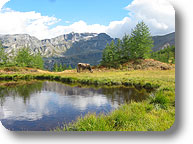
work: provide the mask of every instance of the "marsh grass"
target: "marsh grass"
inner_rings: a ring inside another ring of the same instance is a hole
[[[130,104],[126,104],[122,105],[117,109],[106,115],[102,114],[98,115],[94,114],[89,114],[84,117],[79,117],[76,121],[66,125],[62,128],[56,128],[55,131],[163,131],[169,129],[173,124],[175,120],[175,70],[167,70],[163,71],[159,70],[146,70],[124,71],[116,70],[112,71],[110,70],[105,72],[101,71],[94,71],[94,73],[76,73],[75,71],[54,73],[48,72],[40,72],[32,73],[30,72],[22,74],[18,72],[12,74],[2,73],[0,76],[1,81],[13,80],[11,81],[26,80],[30,80],[34,79],[39,80],[55,80],[61,82],[70,84],[74,84],[82,86],[88,86],[92,85],[97,86],[123,86],[128,87],[132,86],[138,89],[142,88],[154,90],[150,98],[144,101],[140,102],[131,102]]]
[[[171,127],[174,122],[174,108],[173,108],[169,110],[161,109],[157,110],[153,105],[146,102],[139,103],[133,102],[131,104],[127,104],[121,105],[119,109],[113,111],[107,115],[102,114],[98,115],[94,114],[88,114],[84,117],[79,117],[76,121],[64,126],[63,128],[56,128],[55,131],[162,131],[166,130]]]

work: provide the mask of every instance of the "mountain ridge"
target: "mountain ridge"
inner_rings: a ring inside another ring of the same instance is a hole
[[[12,49],[17,50],[23,47],[28,47],[35,53],[39,52],[45,57],[58,56],[62,56],[65,51],[71,47],[74,42],[77,42],[81,40],[88,40],[92,37],[95,37],[99,34],[93,33],[68,33],[70,34],[66,34],[55,37],[55,38],[40,40],[33,36],[31,36],[28,34],[23,34],[5,35],[0,35],[0,41],[1,41],[3,46],[6,50],[7,53],[10,53]]]
[[[0,40],[7,53],[11,53],[12,50],[18,51],[17,50],[23,47],[28,47],[33,51],[31,52],[36,53],[40,52],[44,58],[45,64],[45,68],[48,69],[52,69],[54,63],[60,63],[70,65],[74,65],[80,62],[91,63],[89,64],[95,65],[99,63],[102,56],[102,52],[104,48],[105,48],[107,43],[110,43],[113,39],[116,43],[117,39],[118,38],[112,38],[108,35],[105,33],[68,33],[70,34],[66,34],[55,37],[56,38],[46,39],[40,40],[35,37],[28,34],[1,35],[0,36]],[[152,38],[154,41],[154,46],[151,50],[156,51],[162,49],[163,49],[169,45],[175,45],[175,32],[172,33],[160,36],[153,36]]]

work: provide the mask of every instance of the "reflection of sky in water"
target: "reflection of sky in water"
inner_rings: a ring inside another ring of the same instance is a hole
[[[3,103],[0,107],[0,118],[4,126],[10,129],[17,130],[48,130],[57,126],[58,123],[69,122],[76,119],[79,115],[84,115],[89,112],[94,112],[98,113],[103,112],[108,112],[113,109],[117,108],[119,104],[118,99],[116,99],[117,95],[113,99],[113,94],[108,97],[108,90],[106,91],[100,89],[96,90],[88,88],[82,88],[66,86],[62,84],[54,82],[44,82],[42,86],[42,91],[33,91],[30,95],[25,102],[23,97],[18,95],[18,92],[13,96],[11,91],[7,93],[4,97]],[[128,93],[123,93],[127,96],[131,91],[126,92]]]
[[[41,119],[43,115],[48,115],[56,113],[58,108],[61,108],[66,106],[67,105],[75,109],[82,111],[86,110],[88,106],[93,106],[100,107],[100,106],[108,104],[108,102],[107,97],[106,99],[104,95],[96,95],[90,96],[85,97],[80,95],[79,96],[75,95],[69,96],[63,96],[54,92],[49,92],[43,91],[40,93],[32,94],[30,98],[30,100],[28,100],[26,104],[23,101],[22,97],[17,97],[14,99],[10,97],[7,97],[3,107],[1,107],[0,116],[1,119],[5,119],[24,120],[29,120],[33,121],[34,120]],[[115,107],[117,106],[116,104]]]

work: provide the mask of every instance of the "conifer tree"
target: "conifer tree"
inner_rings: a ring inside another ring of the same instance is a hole
[[[67,68],[66,64],[63,64],[63,68],[62,66],[63,71],[67,69]]]
[[[114,41],[112,40],[110,44],[109,54],[108,52],[110,60],[110,62],[113,62],[115,60],[116,52],[115,53],[116,47]]]
[[[103,54],[101,64],[105,66],[110,67],[114,66],[116,60],[118,56],[117,55],[116,50],[116,46],[114,42],[115,41],[111,41],[110,46],[108,43],[107,45],[103,52]]]
[[[19,49],[19,52],[18,50],[17,54],[15,58],[15,61],[17,66],[26,67],[26,66],[29,67],[33,67],[33,56],[29,53],[31,53],[29,48],[21,48],[23,49]]]
[[[72,70],[72,68],[70,64],[68,68],[70,70]]]
[[[122,58],[121,56],[122,62],[125,62],[129,60],[130,58],[130,36],[129,35],[125,35],[122,39],[121,48],[122,46],[122,53],[121,51]]]
[[[39,51],[38,53],[33,55],[33,66],[31,67],[40,68],[38,69],[43,69],[44,62],[42,57]]]
[[[108,42],[104,50],[103,51],[101,64],[105,66],[106,66],[106,64],[110,62],[110,59],[108,54],[110,50],[110,47]]]
[[[59,70],[60,72],[63,71],[63,67],[61,63],[60,62]]]
[[[140,21],[132,31],[130,39],[130,47],[129,52],[131,60],[132,59],[144,58],[148,58],[148,57],[150,54],[151,49],[153,46],[153,42],[149,28],[143,21],[141,23]]]
[[[6,53],[5,54],[5,50],[2,45],[1,40],[0,43],[0,65],[4,66],[5,65],[8,63],[8,57]]]
[[[58,72],[58,64],[56,63],[55,62],[53,70],[56,72]]]

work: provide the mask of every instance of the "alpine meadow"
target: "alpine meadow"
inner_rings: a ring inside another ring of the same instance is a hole
[[[59,1],[47,2],[47,6],[38,7],[42,2],[35,2],[25,6],[27,11],[29,7],[29,12],[22,12],[18,11],[17,5],[11,0],[0,5],[0,18],[10,29],[0,29],[0,119],[4,127],[13,131],[165,131],[171,128],[175,121],[175,19],[175,13],[173,8],[168,2],[160,0],[135,0],[120,3],[113,1],[112,5],[101,1],[93,2],[94,6],[89,4],[88,0],[84,0],[78,5],[85,7],[83,4],[88,4],[92,10],[73,11],[69,8],[63,9],[64,3]],[[8,25],[8,20],[4,19],[3,15],[11,14],[23,18],[15,21],[16,25]],[[52,6],[57,10],[53,14],[48,8]],[[98,12],[94,7],[101,7],[101,12]],[[66,16],[66,12],[71,12],[71,17]],[[44,7],[46,10],[43,16],[41,13]],[[119,15],[126,16],[122,21]],[[114,12],[106,6],[112,6]],[[96,16],[94,20],[90,15]],[[65,5],[71,5],[71,1]],[[156,5],[157,10],[152,7]],[[59,13],[60,9],[64,14]],[[36,12],[39,7],[39,13]],[[34,12],[30,12],[32,8]],[[28,13],[32,18],[28,17]],[[51,17],[48,15],[56,15]]]

